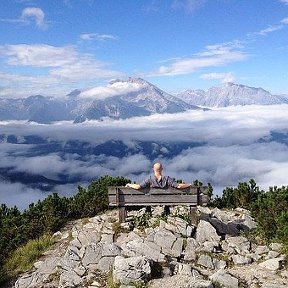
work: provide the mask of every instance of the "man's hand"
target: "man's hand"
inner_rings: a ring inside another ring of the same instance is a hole
[[[188,188],[192,186],[192,184],[188,183],[179,183],[177,186],[178,189],[183,189]]]
[[[128,183],[128,185],[127,183],[125,187],[127,187],[135,189],[139,189],[142,187],[138,184],[136,184]]]

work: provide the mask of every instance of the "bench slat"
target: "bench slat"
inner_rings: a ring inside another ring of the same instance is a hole
[[[183,189],[169,188],[165,189],[157,188],[151,188],[135,189],[127,187],[108,187],[108,195],[113,195],[117,194],[117,190],[119,190],[119,193],[122,194],[135,195],[140,194],[182,194],[184,193],[195,194],[199,191],[200,193],[207,194],[207,186],[203,186],[199,187],[191,186],[193,187]]]
[[[182,194],[183,195],[163,195],[165,194],[159,195],[145,195],[120,195],[118,203],[115,195],[109,197],[109,206],[129,206],[133,205],[138,206],[149,205],[153,206],[154,205],[198,205],[197,195]],[[204,205],[208,203],[208,196],[203,194],[199,198],[200,203],[198,204]]]
[[[152,203],[168,203],[187,202],[191,203],[196,202],[197,204],[197,195],[166,195],[163,197],[164,195],[120,195],[119,204],[121,205],[125,203],[128,204],[132,203],[131,204],[140,202],[145,203],[149,202]],[[115,201],[116,203],[116,199],[115,197]]]

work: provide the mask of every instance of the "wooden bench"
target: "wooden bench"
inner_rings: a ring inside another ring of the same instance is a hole
[[[204,186],[198,187],[194,186],[187,188],[183,189],[169,188],[165,189],[155,188],[141,189],[139,190],[127,187],[110,186],[108,187],[109,205],[111,207],[119,207],[119,222],[124,222],[127,215],[127,211],[126,208],[130,206],[156,206],[160,205],[173,206],[184,205],[190,207],[190,213],[195,214],[196,206],[201,205],[206,206],[209,200],[208,194],[208,187]]]

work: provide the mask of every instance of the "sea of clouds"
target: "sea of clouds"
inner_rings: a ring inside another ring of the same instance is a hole
[[[4,141],[0,142],[0,168],[12,167],[16,171],[42,175],[50,179],[58,180],[59,174],[78,176],[82,179],[81,183],[70,184],[58,186],[53,190],[61,195],[70,196],[77,192],[77,184],[88,185],[90,179],[95,179],[103,175],[124,176],[134,181],[139,182],[152,172],[152,166],[154,161],[161,161],[164,166],[165,174],[188,182],[197,179],[206,184],[211,183],[214,189],[214,194],[220,195],[225,187],[237,186],[239,182],[248,181],[253,178],[262,189],[267,189],[271,186],[276,186],[288,185],[288,105],[259,106],[251,105],[212,109],[208,111],[190,111],[174,114],[161,114],[144,117],[138,117],[122,120],[88,121],[83,123],[61,122],[46,125],[23,121],[6,121],[0,122],[0,135],[15,135],[18,139],[18,144],[12,144]],[[72,140],[76,140],[95,145],[111,140],[123,140],[130,150],[130,154],[120,158],[113,156],[87,154],[83,156],[63,151],[55,152],[45,155],[30,155],[34,145],[21,144],[21,139],[28,135],[37,135],[43,138],[64,143]],[[33,189],[21,183],[9,183],[0,176],[0,203],[4,203],[10,206],[16,205],[23,209],[33,202],[46,197],[48,193],[37,189]],[[150,159],[142,153],[136,153],[137,141],[170,142],[178,141],[192,143],[203,143],[199,146],[183,150],[180,154],[165,158],[165,148],[162,155],[155,155],[155,159]],[[282,134],[282,139],[275,140],[271,135],[276,132]]]

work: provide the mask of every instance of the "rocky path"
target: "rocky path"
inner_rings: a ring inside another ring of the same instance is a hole
[[[156,288],[187,288],[191,287],[195,288],[222,287],[281,288],[288,287],[288,272],[285,268],[285,257],[281,254],[282,248],[281,244],[273,243],[268,246],[253,244],[239,232],[252,230],[257,226],[247,210],[239,209],[228,211],[198,207],[199,221],[198,225],[191,225],[181,217],[187,213],[184,208],[179,207],[173,210],[171,215],[164,221],[159,217],[161,210],[159,207],[153,210],[153,217],[149,219],[150,227],[142,230],[133,227],[128,223],[121,225],[117,222],[117,211],[113,210],[101,215],[88,219],[79,220],[55,235],[60,238],[53,250],[49,251],[34,264],[34,269],[22,275],[13,286],[19,288],[62,287],[112,287],[112,282],[119,283],[118,287],[136,287],[136,282],[145,281],[145,287]],[[143,211],[130,212],[139,217]]]

